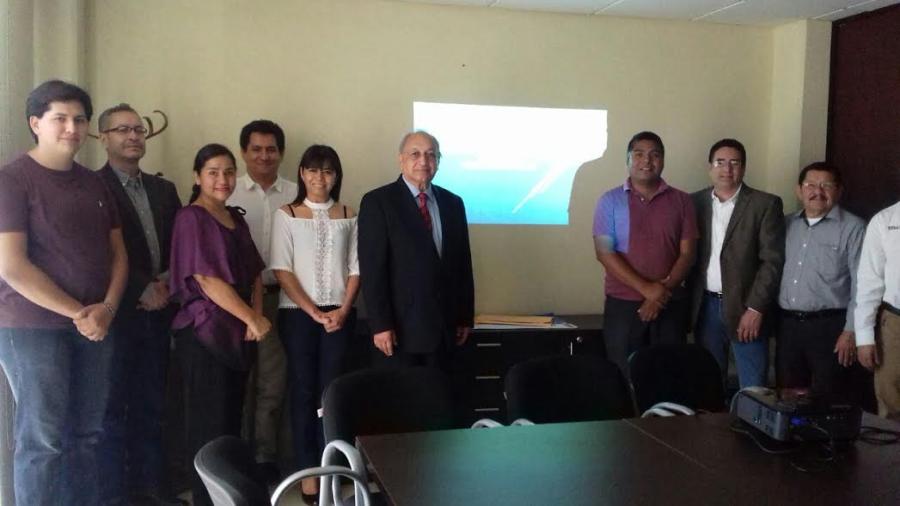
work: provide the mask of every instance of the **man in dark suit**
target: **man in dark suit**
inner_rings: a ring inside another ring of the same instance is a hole
[[[777,299],[784,260],[784,219],[782,202],[779,197],[754,189],[743,183],[746,166],[746,151],[741,143],[733,139],[724,139],[714,143],[709,152],[709,172],[713,185],[693,194],[700,236],[699,251],[693,277],[693,310],[694,334],[696,341],[713,353],[725,376],[727,372],[729,347],[734,354],[740,387],[765,386],[768,366],[768,327]]]
[[[165,385],[170,339],[170,323],[174,313],[168,299],[167,276],[171,234],[175,213],[181,206],[174,184],[159,177],[141,171],[139,163],[145,152],[146,130],[139,115],[127,104],[120,104],[103,112],[98,119],[100,139],[108,154],[108,161],[99,172],[116,201],[121,217],[124,240],[128,254],[129,274],[126,290],[112,325],[116,330],[113,355],[112,384],[104,427],[102,468],[104,504],[135,503],[166,504],[169,493],[165,486],[162,423]]]
[[[431,184],[440,160],[439,142],[431,135],[421,130],[407,134],[401,141],[398,157],[401,175],[396,181],[369,192],[362,199],[359,216],[359,257],[362,288],[370,330],[376,347],[396,365],[423,365],[446,368],[448,354],[454,344],[463,345],[473,324],[474,302],[474,286],[467,223],[463,202],[458,196],[443,188]]]

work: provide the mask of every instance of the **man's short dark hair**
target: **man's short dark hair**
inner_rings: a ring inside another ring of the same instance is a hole
[[[806,166],[800,171],[798,179],[798,186],[803,183],[808,172],[812,170],[826,172],[831,174],[834,181],[838,186],[842,186],[842,179],[841,174],[838,168],[824,161],[817,161]]]
[[[243,127],[240,134],[240,146],[242,151],[246,151],[248,147],[252,133],[257,133],[267,135],[273,135],[280,153],[284,154],[285,146],[285,136],[283,131],[279,125],[269,120],[254,120]]]
[[[726,138],[720,140],[713,144],[709,151],[708,162],[712,163],[715,152],[722,148],[731,148],[736,150],[740,153],[742,165],[746,165],[746,151],[744,145],[736,139]]]
[[[28,96],[26,100],[26,121],[29,125],[29,131],[36,143],[38,138],[30,128],[30,118],[34,116],[40,118],[49,110],[51,102],[79,102],[83,107],[87,121],[91,119],[93,111],[91,99],[86,91],[76,85],[60,80],[49,80],[36,87]]]
[[[628,143],[626,153],[630,155],[635,144],[640,141],[645,141],[643,140],[654,142],[663,156],[665,155],[665,150],[664,145],[660,137],[656,133],[649,131],[643,131],[634,135]]]
[[[131,112],[139,116],[140,116],[128,103],[121,103],[103,111],[98,118],[98,130],[102,133],[108,128],[110,115],[120,112]]]

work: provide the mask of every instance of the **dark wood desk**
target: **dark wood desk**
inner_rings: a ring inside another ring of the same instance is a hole
[[[451,373],[458,396],[459,419],[462,426],[469,426],[477,419],[487,417],[502,421],[506,421],[506,401],[504,395],[504,378],[509,368],[518,363],[531,359],[544,356],[594,354],[605,356],[602,334],[603,317],[599,315],[557,315],[560,319],[577,326],[573,328],[507,328],[475,329],[464,346],[455,350],[451,368]]]
[[[373,465],[379,484],[392,505],[398,506],[419,505],[652,505],[709,504],[746,505],[900,504],[900,448],[893,446],[873,446],[858,441],[839,461],[821,473],[805,474],[791,467],[787,457],[763,454],[750,440],[729,430],[730,416],[719,414],[694,417],[558,424],[490,429],[473,429],[360,437],[358,441],[365,458]],[[863,422],[892,426],[868,416]]]

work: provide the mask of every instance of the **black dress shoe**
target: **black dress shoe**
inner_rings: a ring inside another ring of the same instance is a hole
[[[304,492],[301,492],[302,497],[305,504],[310,505],[318,505],[318,494],[308,494]]]

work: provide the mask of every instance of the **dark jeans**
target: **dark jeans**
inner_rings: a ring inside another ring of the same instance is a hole
[[[697,342],[712,353],[720,367],[723,375],[723,384],[727,376],[729,347],[733,351],[736,365],[740,388],[752,386],[766,386],[768,365],[768,337],[762,334],[754,340],[749,342],[742,342],[731,339],[723,315],[722,299],[706,292],[703,299],[694,333]]]
[[[318,415],[323,392],[331,381],[343,372],[344,362],[354,331],[356,320],[356,310],[352,309],[340,330],[328,334],[322,325],[316,322],[303,310],[283,307],[279,312],[279,329],[287,358],[288,388],[290,400],[291,426],[296,464],[299,470],[319,465],[324,447],[324,436],[321,419]],[[331,306],[319,308],[324,311],[330,311],[337,307]]]
[[[627,376],[627,367],[628,359],[632,353],[642,348],[657,344],[670,343],[684,343],[686,339],[687,320],[689,312],[689,299],[671,300],[654,321],[646,322],[641,321],[637,312],[642,302],[625,300],[607,296],[604,308],[604,324],[603,335],[607,357],[619,366],[620,370]]]
[[[115,335],[111,377],[112,386],[104,424],[104,437],[101,443],[101,471],[103,478],[101,489],[104,504],[123,504],[129,495],[146,494],[167,497],[169,492],[164,485],[164,459],[162,433],[162,420],[171,331],[169,327],[172,314],[170,310],[120,312],[114,323]]]
[[[801,320],[784,315],[780,317],[776,339],[776,374],[778,387],[803,388],[810,388],[811,394],[821,397],[831,397],[844,401],[848,394],[847,383],[849,379],[847,370],[839,364],[834,348],[837,339],[843,331],[846,320],[846,313],[813,319]]]
[[[14,485],[17,504],[30,506],[85,505],[93,506],[99,503],[98,445],[103,431],[102,424],[107,402],[113,335],[108,335],[103,341],[92,342],[73,329],[0,329],[0,362],[7,376],[16,404],[15,428]]]
[[[222,435],[232,435],[240,438],[242,409],[247,372],[231,369],[226,366],[214,356],[206,348],[194,335],[192,326],[176,331],[175,337],[177,358],[180,364],[184,383],[185,423],[187,435],[188,454],[191,461],[193,505],[198,506],[212,506],[211,500],[202,481],[193,466],[193,459],[196,454],[205,444]]]

